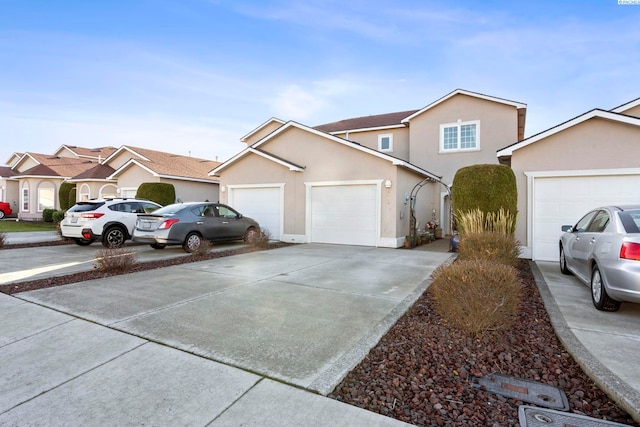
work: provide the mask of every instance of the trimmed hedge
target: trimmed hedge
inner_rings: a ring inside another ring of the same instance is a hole
[[[146,183],[142,183],[138,188],[136,198],[144,199],[152,201],[164,206],[174,203],[176,198],[174,184],[155,182],[148,182]]]
[[[482,164],[465,167],[458,170],[453,180],[452,193],[452,202],[455,211],[467,212],[476,209],[486,213],[492,212],[497,213],[501,208],[513,214],[517,213],[517,195],[516,178],[511,168],[505,165],[493,164]]]
[[[58,198],[61,210],[66,210],[75,204],[75,184],[69,183],[67,182],[63,182],[60,187],[58,193]],[[74,198],[72,202],[70,198],[70,194],[73,189]]]

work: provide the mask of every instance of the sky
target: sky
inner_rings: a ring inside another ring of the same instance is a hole
[[[531,136],[595,108],[610,109],[640,97],[640,4],[619,4],[619,0],[537,0],[533,1],[367,0],[302,0],[22,0],[0,2],[0,164],[14,152],[54,153],[62,144],[89,147],[129,145],[220,161],[226,160],[246,147],[239,139],[272,117],[313,126],[342,119],[422,108],[458,88],[528,104],[525,136]]]

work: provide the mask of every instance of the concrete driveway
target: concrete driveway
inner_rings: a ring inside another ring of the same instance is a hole
[[[205,388],[212,396],[207,396],[206,418],[219,422],[234,414],[227,424],[236,425],[252,416],[258,425],[284,425],[309,424],[307,416],[288,423],[281,418],[289,411],[326,410],[339,402],[319,403],[317,395],[301,394],[300,388],[326,395],[336,386],[427,287],[432,270],[453,258],[450,253],[309,244],[218,259],[19,294],[21,300],[37,304],[20,303],[0,312],[0,325],[10,317],[16,331],[0,335],[0,348],[14,352],[0,375],[0,384],[13,381],[12,363],[30,380],[11,390],[0,390],[0,423],[48,406],[58,407],[94,385],[99,390],[108,389],[108,397],[87,402],[86,411],[121,405],[120,411],[131,417],[142,402],[126,402],[119,396],[133,396],[136,389],[145,405],[158,405],[157,399],[167,399],[165,387],[190,388],[174,377],[176,372],[193,382],[194,389]],[[179,413],[187,405],[200,405],[198,392],[196,402],[187,402],[195,392],[185,389],[183,402],[171,402]],[[72,361],[63,372],[46,366],[50,358]],[[380,423],[358,412],[360,426]],[[223,385],[208,384],[210,376],[222,376]],[[141,409],[138,421],[147,421],[149,408]],[[60,387],[71,388],[69,397],[62,397]],[[34,317],[44,306],[54,310]],[[337,408],[341,413],[352,414],[353,409]],[[19,363],[20,357],[30,357],[29,363]],[[329,419],[318,420],[313,425],[327,424]],[[129,381],[142,381],[139,388]],[[158,424],[170,424],[168,417]],[[220,399],[220,409],[212,400]]]

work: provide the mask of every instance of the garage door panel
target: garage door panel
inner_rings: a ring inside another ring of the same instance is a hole
[[[313,186],[310,191],[311,241],[321,243],[348,244],[370,246],[375,246],[377,242],[378,217],[377,200],[377,185],[338,185],[334,186]]]
[[[281,207],[281,191],[280,187],[253,187],[249,188],[236,188],[230,189],[230,205],[244,215],[254,219],[260,224],[261,228],[269,230],[273,239],[281,239],[281,220],[282,216]]]
[[[559,255],[558,246],[562,225],[573,225],[587,212],[599,206],[615,204],[637,203],[640,199],[640,175],[596,175],[590,176],[555,177],[535,177],[534,182],[534,193],[532,219],[533,228],[532,243],[534,260],[556,261]]]

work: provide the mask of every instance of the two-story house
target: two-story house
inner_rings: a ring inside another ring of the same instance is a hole
[[[463,90],[456,90],[420,109],[348,119],[313,127],[272,118],[241,138],[248,147],[209,173],[220,179],[220,199],[259,221],[264,228],[268,228],[274,238],[290,242],[322,242],[387,247],[400,247],[409,233],[412,209],[420,228],[433,218],[441,224],[446,233],[451,231],[449,190],[456,172],[461,167],[482,163],[497,163],[496,150],[523,138],[526,112],[525,104]]]

